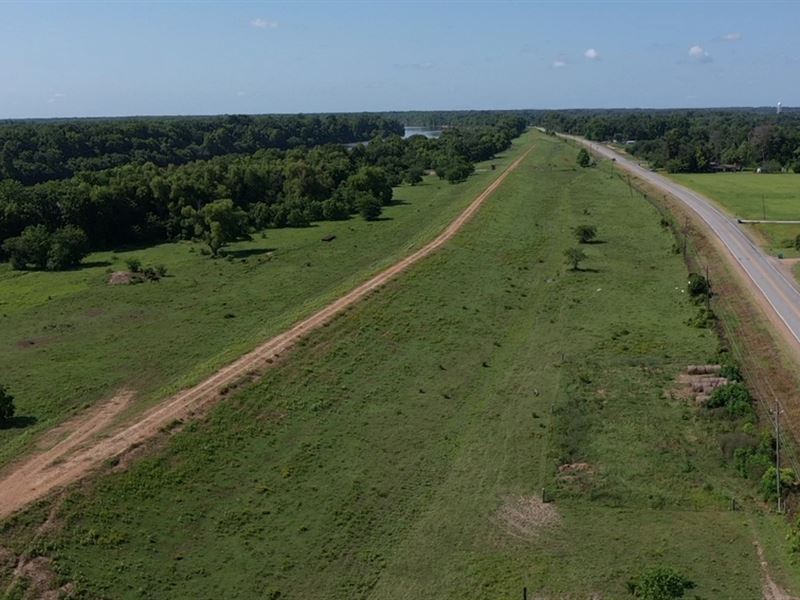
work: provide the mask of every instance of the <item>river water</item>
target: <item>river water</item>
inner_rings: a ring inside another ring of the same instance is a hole
[[[410,126],[405,126],[404,138],[408,138],[414,135],[422,135],[428,138],[437,138],[441,136],[442,132],[441,130],[430,129],[426,127]]]

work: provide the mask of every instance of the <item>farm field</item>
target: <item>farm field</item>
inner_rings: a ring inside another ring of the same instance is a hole
[[[735,216],[744,219],[764,219],[765,214],[767,220],[800,220],[800,176],[793,174],[758,174],[751,172],[736,173],[692,174],[677,174],[669,175],[672,179],[713,199]],[[800,224],[753,224],[748,226],[765,240],[767,249],[774,254],[781,253],[788,257],[800,256],[794,247],[794,240],[800,232]]]
[[[342,294],[372,274],[430,240],[504,169],[530,141],[523,135],[505,155],[494,161],[498,168],[477,173],[464,184],[453,185],[428,176],[421,185],[396,188],[396,204],[385,208],[383,220],[368,223],[358,218],[301,229],[271,229],[249,241],[232,244],[228,249],[231,260],[214,260],[200,254],[201,244],[179,243],[89,255],[82,269],[57,273],[12,271],[8,265],[0,265],[0,363],[5,368],[3,381],[16,397],[20,427],[0,428],[0,466],[24,450],[37,433],[125,388],[137,392],[136,411],[199,379]],[[144,265],[165,264],[170,275],[157,283],[122,286],[107,286],[108,270],[125,270],[128,258],[139,258]],[[336,240],[325,244],[320,238],[335,234]]]
[[[656,211],[613,174],[610,166],[577,170],[573,148],[553,138],[533,134],[537,147],[457,237],[444,248],[314,335],[249,389],[225,399],[206,419],[165,433],[157,449],[125,470],[98,477],[52,503],[42,503],[5,523],[0,530],[2,545],[14,552],[49,557],[60,582],[71,582],[87,598],[513,598],[526,586],[535,597],[625,598],[627,581],[648,567],[673,566],[695,582],[699,598],[759,598],[762,581],[754,540],[762,542],[774,577],[784,586],[800,590],[799,577],[788,568],[784,526],[751,497],[753,487],[724,463],[718,440],[726,425],[665,394],[685,365],[710,360],[718,350],[714,333],[685,324],[697,311],[682,291],[687,274]],[[587,221],[598,226],[600,243],[585,245],[584,271],[566,270],[562,251],[575,244],[571,229]],[[0,569],[0,588],[23,595],[6,562]],[[554,501],[543,506],[538,500],[543,488]],[[743,510],[729,511],[732,496]]]

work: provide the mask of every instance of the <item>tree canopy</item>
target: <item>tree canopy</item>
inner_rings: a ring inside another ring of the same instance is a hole
[[[59,269],[75,265],[90,250],[129,244],[181,239],[204,239],[214,253],[231,240],[264,227],[303,227],[315,221],[348,219],[354,213],[373,220],[392,199],[394,187],[405,181],[419,181],[425,171],[436,170],[439,176],[457,183],[474,171],[473,161],[487,159],[504,150],[525,127],[524,118],[494,119],[492,125],[449,128],[438,140],[417,136],[405,139],[396,133],[403,127],[378,115],[339,117],[222,117],[203,119],[181,119],[77,121],[0,125],[0,140],[16,140],[24,130],[31,136],[30,145],[65,136],[84,148],[77,140],[94,139],[94,157],[106,157],[112,148],[124,149],[125,164],[94,170],[100,163],[73,162],[66,170],[44,176],[8,178],[21,173],[19,160],[38,160],[42,153],[18,150],[4,155],[9,166],[0,182],[0,259],[11,260],[15,268]],[[131,150],[144,140],[175,152],[157,156]],[[346,140],[378,133],[369,144],[347,147],[341,143],[310,145],[319,141]],[[203,132],[202,153],[189,142]],[[115,146],[109,139],[126,138]],[[203,160],[183,160],[208,155]],[[177,150],[192,147],[191,153]]]

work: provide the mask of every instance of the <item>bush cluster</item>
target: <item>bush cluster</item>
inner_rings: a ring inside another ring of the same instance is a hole
[[[88,240],[82,229],[72,225],[68,225],[51,232],[43,225],[32,225],[25,228],[19,236],[6,239],[2,247],[3,251],[8,257],[14,269],[23,270],[30,268],[55,271],[64,269],[78,265],[88,252]]]

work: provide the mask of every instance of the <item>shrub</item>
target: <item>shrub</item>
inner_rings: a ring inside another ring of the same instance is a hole
[[[588,243],[595,239],[597,234],[597,230],[596,226],[592,225],[579,225],[572,230],[574,234],[580,243]]]
[[[141,272],[142,267],[142,263],[140,259],[135,257],[132,257],[125,260],[125,263],[129,271],[133,273],[137,273]]]
[[[800,517],[797,517],[792,528],[787,536],[787,540],[789,541],[790,552],[795,555],[800,554]]]
[[[777,500],[776,474],[777,472],[775,466],[770,466],[764,471],[760,485],[760,490],[764,500],[772,502]],[[794,471],[790,468],[780,468],[780,478],[781,496],[785,497],[792,489],[797,487],[797,479]]]
[[[686,321],[687,325],[698,328],[707,328],[712,325],[716,317],[713,311],[709,310],[702,306],[694,316]]]
[[[584,168],[590,166],[592,162],[591,157],[587,150],[585,148],[581,148],[578,152],[576,157],[576,161],[579,166]]]
[[[166,277],[167,275],[167,270],[166,266],[162,264],[157,264],[154,268],[159,277]]]
[[[0,424],[11,419],[15,413],[14,397],[10,394],[4,386],[0,384]]]
[[[725,378],[732,382],[741,382],[743,378],[741,371],[738,365],[737,365],[732,362],[723,362],[721,366],[720,376]]]
[[[716,388],[712,393],[707,404],[707,408],[718,408],[725,407],[730,415],[735,417],[746,416],[752,414],[752,398],[748,389],[741,382],[734,382]]]
[[[694,583],[673,569],[666,567],[658,567],[645,572],[635,580],[628,582],[628,590],[637,598],[644,600],[671,600],[683,597],[686,590],[694,588]]]
[[[693,297],[701,297],[707,295],[709,292],[709,287],[707,279],[704,276],[697,273],[690,273],[687,285],[689,293]]]

